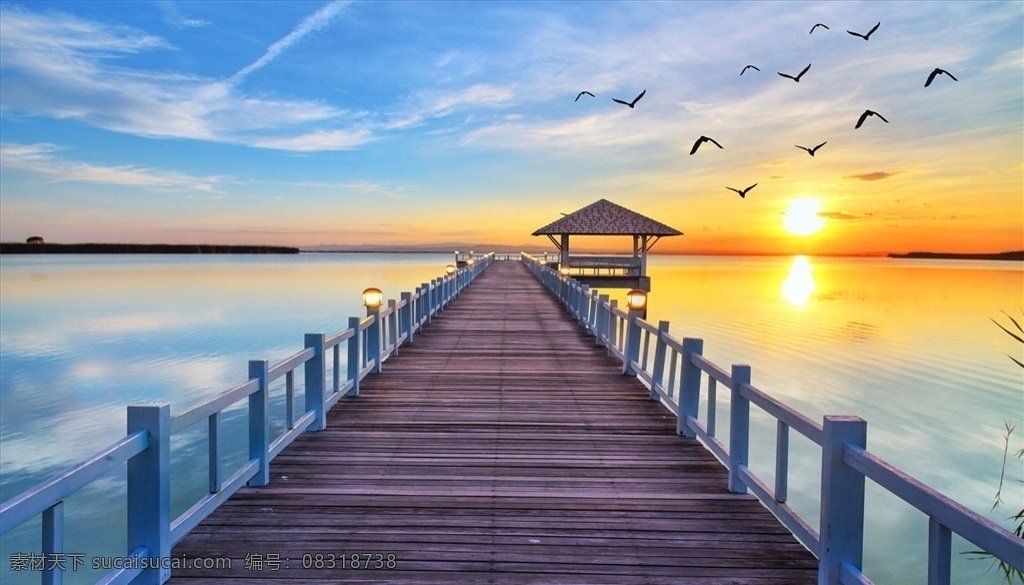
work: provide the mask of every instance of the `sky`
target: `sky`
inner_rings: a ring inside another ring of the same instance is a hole
[[[685,232],[657,243],[655,253],[874,254],[915,251],[994,252],[1024,248],[1024,2],[174,2],[20,2],[0,1],[0,241],[21,241],[36,234],[51,242],[199,243],[310,246],[551,249],[534,230],[599,199],[608,199]],[[854,128],[865,109],[880,113]],[[633,109],[611,100],[631,100],[645,92]],[[611,238],[610,245],[628,252],[630,243]],[[925,86],[935,67],[949,71]],[[705,143],[689,154],[701,135],[722,144]],[[826,143],[812,155],[796,147]],[[606,245],[591,238],[581,244],[598,250]]]

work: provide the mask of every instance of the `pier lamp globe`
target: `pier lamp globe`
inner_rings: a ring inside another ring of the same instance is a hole
[[[647,302],[647,294],[645,291],[638,289],[633,289],[628,292],[626,296],[627,304],[628,308],[632,311],[641,311],[645,310]]]
[[[562,266],[564,267],[561,267],[559,272],[563,278],[568,278],[569,272],[569,268],[566,266]]]
[[[365,307],[371,310],[376,310],[381,307],[383,300],[383,294],[380,289],[371,287],[364,290],[362,294]]]
[[[456,272],[456,268],[454,265],[450,264],[448,265],[447,265],[445,270],[448,275],[452,275]]]
[[[466,264],[470,266],[472,266],[475,262],[474,258],[471,257],[466,260]]]

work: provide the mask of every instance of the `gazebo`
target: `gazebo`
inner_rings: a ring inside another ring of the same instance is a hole
[[[683,235],[680,231],[602,198],[537,230],[532,235],[546,235],[554,244],[559,251],[559,266],[568,268],[572,276],[583,284],[608,288],[638,288],[650,292],[650,279],[646,274],[647,254],[662,237]],[[632,236],[633,242],[631,255],[598,256],[594,255],[570,255],[569,235]]]

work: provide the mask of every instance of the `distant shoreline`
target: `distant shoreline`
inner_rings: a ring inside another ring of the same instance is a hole
[[[932,252],[912,252],[905,254],[888,254],[889,258],[919,259],[944,259],[967,260],[986,260],[1009,261],[1024,261],[1024,250],[1020,251],[1015,251],[996,253],[954,253]]]
[[[170,244],[80,243],[65,244],[57,243],[47,243],[1,242],[0,254],[285,254],[316,253],[329,254],[333,253],[392,254],[452,254],[452,250],[424,249],[378,249],[354,248],[324,249],[261,245]],[[886,257],[896,259],[930,259],[1024,261],[1024,250],[997,253],[967,253],[921,252],[857,255],[823,255],[827,257],[855,257],[873,258]],[[743,254],[671,253],[663,254],[653,253],[657,256],[792,256],[795,254]],[[515,254],[519,252],[495,252],[501,254]],[[487,248],[479,247],[481,251]]]
[[[299,254],[299,248],[261,245],[219,245],[197,244],[120,244],[98,243],[57,244],[49,243],[0,243],[0,254]]]

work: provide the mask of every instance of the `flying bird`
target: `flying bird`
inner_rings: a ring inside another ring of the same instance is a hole
[[[847,30],[849,34],[863,38],[866,42],[869,38],[880,26],[880,21],[866,34],[862,34]]]
[[[575,100],[573,101],[577,101],[584,95],[588,95],[592,97],[596,97],[591,92],[587,91],[581,91],[577,96]]]
[[[883,122],[888,123],[888,120],[883,117],[882,115],[870,110],[866,110],[861,115],[854,129],[860,128],[863,123],[868,116],[878,116]]]
[[[694,154],[702,143],[710,141],[721,149],[723,148],[718,142],[711,138],[701,135],[694,144],[690,152],[690,156]]]
[[[748,69],[753,69],[757,71],[761,70],[757,67],[753,65],[748,65],[743,68],[743,69],[740,74],[742,76],[744,72]]]
[[[932,83],[936,76],[940,74],[944,74],[950,77],[955,81],[958,81],[957,78],[947,71],[939,68],[935,68],[929,75],[925,84],[924,87],[928,87]]]
[[[806,151],[813,157],[818,149],[828,143],[824,142],[812,148],[805,147],[798,145],[794,145],[798,148],[802,149]]]
[[[794,76],[778,72],[778,75],[788,78],[795,80],[793,81],[799,82],[801,77],[809,70],[811,64],[809,63],[798,75]]]
[[[813,33],[816,28],[821,27],[822,27],[828,30],[830,27],[821,23],[816,23],[812,28],[809,33],[809,34]]]
[[[634,98],[632,102],[627,102],[616,98],[612,98],[613,101],[622,104],[629,106],[632,109],[635,105],[645,94],[647,90],[643,90],[636,98]]]
[[[742,190],[741,190],[726,186],[726,188],[739,194],[741,198],[745,198],[745,195],[752,189],[758,185],[756,183]]]

